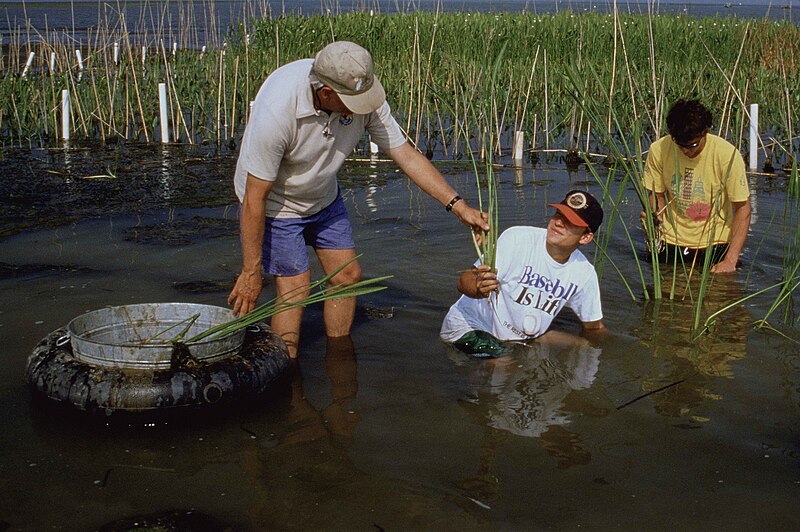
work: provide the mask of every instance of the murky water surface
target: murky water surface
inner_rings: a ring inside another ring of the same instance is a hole
[[[751,322],[763,316],[773,299],[767,293],[720,317],[710,335],[691,342],[692,302],[679,282],[676,301],[642,302],[630,246],[617,219],[607,251],[634,288],[636,302],[608,264],[601,279],[605,320],[613,335],[598,348],[575,344],[567,333],[562,344],[518,346],[510,356],[491,362],[470,359],[438,341],[438,328],[449,305],[456,300],[456,274],[472,262],[474,252],[467,230],[386,163],[352,162],[342,171],[341,180],[366,276],[393,274],[388,290],[360,299],[351,346],[326,345],[320,307],[307,309],[298,375],[256,403],[236,409],[153,419],[93,423],[34,401],[24,382],[26,359],[40,338],[84,312],[109,305],[177,301],[222,305],[239,269],[237,210],[232,189],[233,156],[173,148],[120,147],[4,153],[0,175],[0,340],[0,412],[5,424],[0,436],[0,530],[92,530],[120,519],[163,512],[215,522],[239,530],[290,529],[400,530],[539,529],[800,529],[800,356],[797,343],[773,333],[753,332]],[[740,274],[715,280],[705,305],[707,313],[739,296],[773,284],[782,275],[784,179],[753,177],[755,217]],[[501,169],[501,225],[544,224],[552,210],[546,206],[575,186],[601,192],[585,170],[568,173],[561,162],[553,161],[520,171]],[[464,196],[475,201],[474,180],[467,165],[441,163],[440,168]],[[622,216],[640,245],[635,201],[624,204]],[[555,326],[569,334],[579,329],[568,315]],[[797,340],[797,328],[781,330]]]

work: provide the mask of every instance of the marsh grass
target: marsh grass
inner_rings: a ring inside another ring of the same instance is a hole
[[[193,24],[175,33],[163,8],[147,4],[145,20],[129,22],[121,11],[106,7],[98,15],[98,26],[79,39],[62,29],[18,31],[5,56],[6,72],[0,83],[0,138],[12,145],[47,144],[58,139],[58,98],[63,88],[72,91],[74,138],[151,142],[157,138],[157,83],[168,83],[172,142],[221,144],[237,141],[249,114],[249,105],[264,78],[278,65],[312,55],[332,39],[357,41],[372,52],[393,109],[419,146],[438,146],[455,156],[465,152],[470,139],[461,132],[470,107],[494,108],[496,119],[488,144],[496,151],[510,145],[514,130],[524,130],[535,143],[534,149],[556,148],[608,153],[600,129],[617,138],[639,130],[652,139],[660,129],[665,105],[679,96],[697,94],[722,116],[721,133],[740,141],[746,118],[741,105],[745,101],[781,102],[763,106],[760,116],[777,140],[768,153],[778,164],[794,152],[785,116],[800,95],[800,32],[795,24],[661,15],[577,14],[567,11],[551,15],[491,13],[406,12],[383,16],[367,10],[328,16],[272,16],[261,2],[247,0],[240,19],[232,28],[218,28],[211,3],[206,16],[191,15],[206,22],[202,33]],[[562,74],[572,67],[580,77],[581,94],[588,100],[606,99],[610,105],[595,119],[590,119],[572,99],[573,86]],[[497,58],[500,42],[505,44],[499,76],[488,76],[480,70]],[[36,52],[32,69],[23,80],[21,73],[30,51]],[[75,50],[82,52],[83,69],[77,65]],[[50,53],[56,54],[52,73],[49,67]],[[118,62],[113,57],[116,42],[120,50]]]

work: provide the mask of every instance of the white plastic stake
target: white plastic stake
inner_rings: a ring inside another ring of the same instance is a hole
[[[118,66],[119,56],[119,43],[115,42],[113,46],[113,56],[114,64]]]
[[[168,118],[167,111],[167,102],[166,83],[158,83],[159,97],[160,119],[161,141],[163,144],[167,144],[169,140]]]
[[[201,49],[201,58],[205,52],[206,52],[207,48],[204,44]]]
[[[76,48],[75,53],[78,63],[79,70],[82,71],[84,70],[84,66],[82,56],[81,50]]]
[[[35,55],[35,52],[30,52],[30,53],[25,66],[23,70],[22,76],[23,80],[27,78],[27,74],[29,70]]]
[[[146,47],[142,46],[141,49],[142,59],[142,63],[143,67],[145,65],[146,57]]]
[[[62,92],[62,136],[63,140],[68,141],[70,137],[70,97],[69,90],[65,89]]]
[[[54,75],[55,66],[56,54],[55,52],[51,52],[50,57],[49,68],[51,76],[53,73]]]
[[[177,51],[178,45],[178,43],[177,42],[173,42],[172,51],[173,58],[175,56]]]
[[[373,155],[377,155],[379,151],[379,146],[375,143],[370,140],[370,153]]]
[[[756,171],[758,162],[758,104],[750,104],[750,127],[749,164],[749,168]]]
[[[523,159],[524,145],[524,131],[515,131],[514,136],[514,143],[512,159],[517,163],[521,163]]]

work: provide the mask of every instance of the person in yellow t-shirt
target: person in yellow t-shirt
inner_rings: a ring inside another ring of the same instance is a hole
[[[647,158],[643,184],[649,192],[652,210],[661,229],[665,245],[659,254],[659,261],[672,263],[675,253],[682,254],[678,259],[684,263],[702,265],[706,251],[712,253],[712,273],[730,273],[735,272],[749,229],[751,214],[750,196],[743,158],[737,149],[725,139],[711,133],[712,114],[699,100],[678,100],[671,106],[666,119],[669,134],[652,143]]]

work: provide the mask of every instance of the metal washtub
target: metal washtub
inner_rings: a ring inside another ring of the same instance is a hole
[[[105,367],[157,370],[170,368],[173,351],[172,340],[187,326],[192,316],[200,314],[183,338],[189,338],[217,325],[228,322],[234,318],[230,309],[208,305],[185,303],[147,303],[106,308],[86,313],[73,319],[67,327],[74,357],[85,363]],[[230,356],[241,350],[246,331],[240,330],[215,340],[206,339],[186,344],[192,356],[201,362],[213,362]]]

